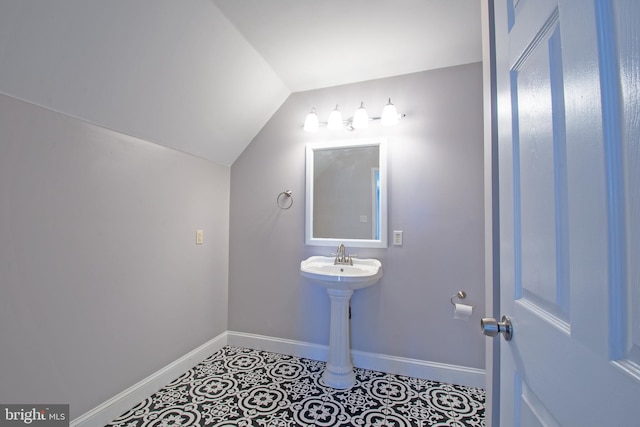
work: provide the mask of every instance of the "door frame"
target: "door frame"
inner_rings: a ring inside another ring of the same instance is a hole
[[[485,317],[500,318],[500,291],[499,222],[498,157],[497,96],[496,82],[494,10],[493,0],[482,0],[481,5],[482,53],[483,77],[484,151],[484,225],[485,247],[484,253],[485,269]],[[485,388],[486,392],[485,415],[486,425],[497,427],[499,423],[500,405],[500,339],[486,339],[485,344]]]

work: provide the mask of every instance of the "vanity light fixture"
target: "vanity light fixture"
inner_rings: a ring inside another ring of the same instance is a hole
[[[355,112],[353,117],[343,120],[342,115],[337,105],[330,113],[327,122],[319,122],[318,116],[314,107],[307,115],[303,129],[308,132],[317,132],[320,126],[326,126],[331,130],[338,130],[343,129],[350,130],[367,128],[370,121],[380,121],[382,125],[389,126],[397,124],[400,118],[405,117],[405,114],[399,114],[396,108],[389,97],[388,103],[384,108],[381,117],[369,117],[363,102]]]
[[[312,108],[312,109],[308,114],[305,120],[304,127],[303,129],[308,132],[317,132],[319,129],[319,121],[315,108]]]
[[[343,125],[343,122],[342,115],[338,108],[338,105],[336,105],[335,109],[330,112],[329,116],[327,126],[329,130],[337,130],[342,129]]]
[[[390,126],[394,125],[398,123],[399,117],[396,107],[391,103],[390,97],[388,103],[384,108],[382,113],[381,122],[382,126]]]
[[[369,117],[362,101],[361,104],[354,114],[353,119],[352,125],[354,129],[358,129],[367,128],[369,124]]]

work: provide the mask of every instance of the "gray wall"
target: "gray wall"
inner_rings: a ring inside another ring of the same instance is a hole
[[[323,344],[328,344],[329,302],[324,290],[299,277],[299,262],[308,256],[336,249],[304,246],[304,151],[306,142],[387,136],[389,140],[389,228],[404,230],[405,245],[386,249],[354,249],[358,254],[382,259],[386,276],[375,286],[358,292],[353,297],[352,344],[355,349],[483,369],[484,340],[476,327],[483,308],[482,108],[480,63],[301,93],[292,94],[230,169],[0,94],[0,398],[3,403],[48,402],[70,403],[72,419],[84,413],[227,329]],[[372,115],[386,103],[388,95],[407,116],[396,128],[373,127],[366,131],[310,134],[301,131],[304,116],[313,105],[325,117],[338,102],[347,116],[363,100]],[[473,320],[466,322],[453,320],[448,298],[459,289],[467,290],[470,302],[477,305]],[[277,208],[276,197],[284,189],[293,189],[294,205],[289,211]],[[205,230],[205,245],[195,246],[195,229]]]
[[[227,316],[229,196],[229,168],[56,113],[4,95],[0,99],[0,403],[70,403],[72,419],[77,417],[226,330]],[[204,229],[204,245],[195,245],[195,229]]]
[[[387,136],[389,141],[389,230],[404,230],[404,245],[385,249],[347,249],[364,257],[375,257],[382,261],[385,275],[377,285],[356,292],[352,300],[352,347],[358,350],[484,369],[484,338],[479,331],[479,318],[484,311],[483,166],[482,66],[478,63],[336,87],[292,94],[231,167],[231,185],[229,324],[230,330],[328,345],[329,301],[323,289],[300,277],[299,262],[310,255],[327,254],[337,248],[305,247],[304,241],[305,144],[318,141]],[[395,127],[387,128],[375,124],[363,131],[332,133],[325,129],[316,134],[302,132],[302,123],[310,107],[316,107],[322,121],[337,103],[347,118],[362,100],[371,115],[379,115],[388,97],[408,116]],[[466,290],[469,304],[477,305],[470,321],[453,320],[450,297],[459,290]],[[294,204],[289,210],[279,210],[275,197],[287,188],[293,190]]]

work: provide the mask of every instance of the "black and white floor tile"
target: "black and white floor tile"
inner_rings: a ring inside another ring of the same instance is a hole
[[[303,427],[373,426],[377,427],[428,426],[484,426],[484,409],[485,393],[483,389],[454,385],[361,369],[356,369],[357,384],[348,390],[337,390],[323,384],[321,377],[325,363],[276,353],[227,346],[222,349],[113,421],[106,427],[177,427],[182,426]]]

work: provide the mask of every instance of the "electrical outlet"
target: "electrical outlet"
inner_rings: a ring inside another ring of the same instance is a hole
[[[196,244],[201,245],[199,244],[203,244],[203,230],[196,230]]]

